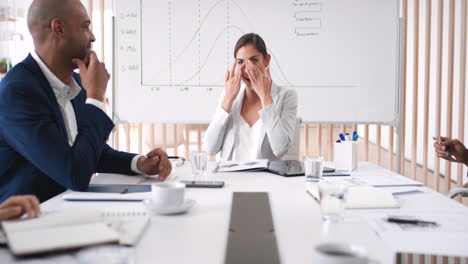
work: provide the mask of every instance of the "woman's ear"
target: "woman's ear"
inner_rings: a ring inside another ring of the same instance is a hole
[[[268,67],[270,63],[271,57],[271,55],[269,54],[267,54],[266,59],[266,63],[265,67]]]

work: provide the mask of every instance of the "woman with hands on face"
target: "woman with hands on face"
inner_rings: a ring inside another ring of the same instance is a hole
[[[269,65],[271,56],[267,52],[266,44],[258,34],[250,33],[241,37],[237,42],[234,52],[235,61],[231,69],[227,71],[225,79],[225,88],[214,116],[205,134],[205,149],[209,155],[215,155],[221,151],[221,160],[251,160],[260,159],[279,160],[287,151],[293,140],[297,110],[297,96],[295,91],[280,87],[273,82],[270,74]]]

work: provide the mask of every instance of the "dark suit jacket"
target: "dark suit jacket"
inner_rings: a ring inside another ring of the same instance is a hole
[[[85,104],[86,94],[84,88],[72,101],[77,121],[78,133],[73,146],[69,146],[64,120],[52,89],[45,76],[30,54],[25,60],[14,67],[4,78],[0,83],[0,203],[12,195],[25,194],[34,194],[42,202],[68,189],[79,191],[84,191],[88,186],[92,173],[99,172],[133,174],[131,170],[131,160],[135,154],[120,152],[111,148],[105,143],[114,126],[112,120],[102,111],[93,105]],[[78,74],[74,74],[74,78],[81,87],[81,82]]]

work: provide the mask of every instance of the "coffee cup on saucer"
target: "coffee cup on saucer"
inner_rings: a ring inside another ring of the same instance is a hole
[[[369,259],[367,251],[362,247],[356,245],[344,243],[339,243],[330,242],[326,243],[322,243],[315,247],[316,253],[316,263],[327,264],[369,264],[374,262]]]
[[[151,199],[144,201],[145,206],[151,211],[160,214],[178,214],[182,213],[186,211],[195,204],[195,201],[190,199],[186,200],[185,197],[185,184],[177,182],[159,182],[151,185]]]

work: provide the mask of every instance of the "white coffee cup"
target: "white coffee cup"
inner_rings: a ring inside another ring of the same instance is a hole
[[[171,182],[158,182],[160,183],[155,183],[151,185],[152,195],[152,201],[154,205],[163,208],[175,208],[181,206],[184,202],[184,198],[185,184],[181,183]]]
[[[365,264],[372,263],[368,257],[367,251],[363,248],[359,246],[351,244],[329,242],[320,244],[315,248],[316,252],[316,263],[325,264]]]

